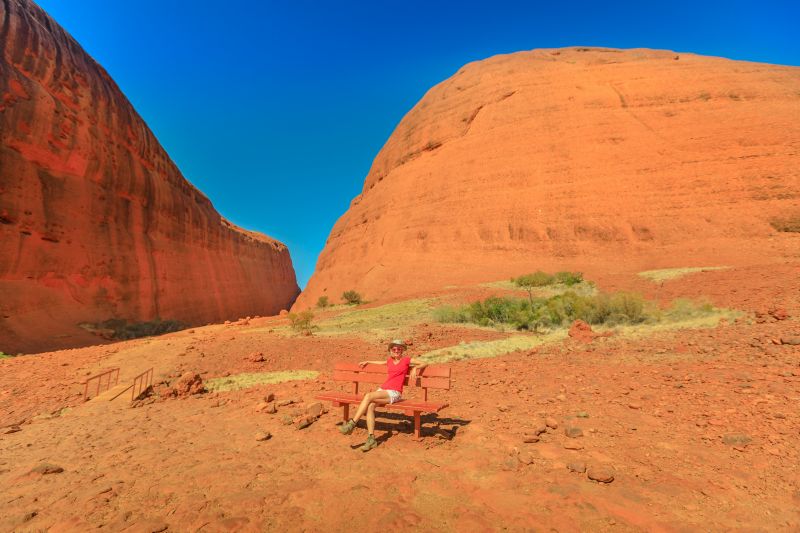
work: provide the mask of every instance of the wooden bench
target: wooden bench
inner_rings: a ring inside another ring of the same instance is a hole
[[[449,405],[445,403],[428,401],[428,389],[450,390],[451,367],[435,365],[423,368],[419,373],[414,383],[410,383],[408,374],[405,379],[402,399],[398,402],[377,407],[400,411],[413,417],[415,438],[419,439],[421,435],[421,414],[432,412],[437,413]],[[334,407],[343,407],[343,420],[347,421],[350,417],[349,409],[351,404],[360,404],[364,393],[374,390],[382,384],[387,378],[387,367],[383,365],[367,365],[361,368],[358,364],[341,362],[334,365],[333,380],[339,382],[350,382],[352,386],[352,393],[337,391],[326,392],[316,396],[316,399],[331,401]],[[406,397],[416,388],[423,388],[423,398],[419,399]],[[360,384],[366,384],[359,392]]]

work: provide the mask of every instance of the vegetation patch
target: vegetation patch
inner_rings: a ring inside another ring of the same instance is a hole
[[[157,320],[145,322],[129,322],[124,319],[111,319],[96,324],[86,323],[79,324],[79,326],[94,334],[110,340],[125,340],[151,336],[161,335],[185,329],[188,325],[176,320]]]
[[[427,362],[432,364],[474,359],[495,357],[519,350],[528,350],[544,344],[562,341],[567,335],[566,329],[543,335],[516,335],[503,339],[488,341],[478,341],[460,344],[431,351],[421,356]]]
[[[13,355],[2,353],[4,352],[0,351],[0,360],[14,357]]]
[[[379,338],[392,336],[387,333],[418,323],[432,320],[432,312],[431,299],[415,299],[364,309],[353,309],[322,321],[318,323],[319,328],[317,332],[320,335],[331,335],[356,333],[371,339],[375,337]]]
[[[640,276],[655,282],[660,282],[679,278],[689,274],[700,272],[723,270],[725,270],[732,268],[728,266],[713,266],[709,267],[690,267],[665,269],[645,271],[637,274]]]
[[[289,313],[288,316],[292,329],[297,332],[304,335],[312,335],[314,330],[318,329],[318,326],[313,324],[314,315],[312,311],[307,310],[296,313]]]
[[[286,382],[291,381],[315,379],[319,374],[319,372],[307,370],[296,370],[292,371],[282,371],[258,373],[245,373],[223,377],[209,379],[203,382],[207,390],[211,392],[227,392],[240,390],[260,385]]]
[[[363,303],[363,298],[359,293],[354,290],[349,290],[342,293],[342,301],[349,305],[359,305]]]
[[[460,307],[441,307],[434,311],[435,320],[447,323],[472,323],[482,326],[504,327],[509,326],[515,329],[537,332],[566,327],[576,320],[582,320],[592,325],[610,327],[644,324],[652,325],[667,322],[680,322],[714,317],[718,321],[727,311],[717,309],[707,302],[682,299],[676,300],[667,309],[660,309],[655,302],[645,300],[641,295],[635,293],[619,292],[611,294],[582,295],[570,291],[548,298],[532,298],[528,299],[492,297]]]

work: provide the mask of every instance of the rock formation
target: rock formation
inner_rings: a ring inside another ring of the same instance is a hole
[[[519,52],[469,64],[435,87],[405,116],[374,161],[361,193],[333,228],[311,280],[294,307],[312,306],[322,294],[338,302],[343,290],[354,289],[370,300],[429,293],[448,285],[504,279],[536,269],[578,269],[587,272],[613,264],[641,270],[701,264],[756,263],[766,254],[798,254],[796,227],[800,227],[800,69],[664,51],[570,48]]]
[[[203,194],[188,183],[111,78],[72,38],[40,8],[28,0],[10,0],[0,4],[0,243],[0,350],[11,353],[81,345],[97,340],[77,325],[117,318],[138,322],[161,319],[196,324],[254,315],[274,314],[290,305],[299,291],[287,247],[265,236],[238,228],[222,218]]]

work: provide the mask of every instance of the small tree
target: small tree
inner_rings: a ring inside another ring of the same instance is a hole
[[[318,299],[316,306],[323,309],[329,306],[330,306],[329,300],[328,296],[320,296]]]
[[[292,329],[299,333],[306,335],[312,335],[313,331],[318,328],[312,322],[314,318],[314,313],[310,310],[306,310],[298,313],[289,313],[288,317],[290,321]]]
[[[342,298],[347,304],[352,305],[358,305],[362,303],[362,297],[359,293],[354,290],[349,290],[342,293]]]
[[[541,271],[537,271],[537,272],[521,276],[513,280],[514,284],[528,291],[531,308],[533,308],[533,302],[532,293],[534,288],[553,284],[554,280],[553,276]]]

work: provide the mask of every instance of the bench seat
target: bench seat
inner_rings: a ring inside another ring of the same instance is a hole
[[[441,366],[429,366],[421,370],[417,379],[412,382],[406,377],[404,393],[410,392],[415,388],[422,388],[424,392],[424,399],[404,398],[393,404],[380,405],[379,408],[399,411],[414,418],[414,432],[417,439],[421,438],[421,413],[437,413],[448,406],[448,403],[428,401],[428,388],[450,390],[450,368]],[[349,420],[349,408],[351,404],[359,405],[363,398],[363,393],[359,393],[359,384],[381,384],[386,378],[386,367],[381,365],[367,365],[363,367],[350,363],[336,363],[334,370],[334,381],[353,383],[353,393],[341,391],[329,391],[318,394],[315,398],[321,400],[330,401],[334,407],[343,407],[343,421]]]

